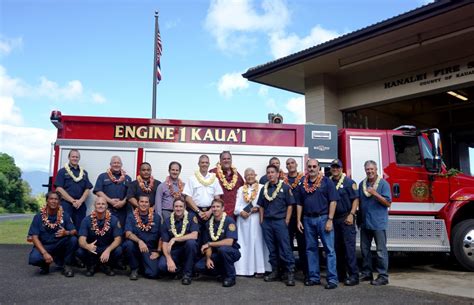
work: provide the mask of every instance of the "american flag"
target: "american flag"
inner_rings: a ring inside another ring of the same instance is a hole
[[[160,59],[161,61],[162,49],[162,42],[159,27],[158,25],[158,30],[156,36],[157,34],[156,41],[156,63],[157,67],[156,71],[157,83],[158,83],[161,81],[162,77]]]

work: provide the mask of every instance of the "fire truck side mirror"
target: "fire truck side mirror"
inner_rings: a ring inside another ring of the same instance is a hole
[[[442,148],[441,139],[440,135],[438,131],[434,131],[428,135],[428,138],[432,145],[432,152],[433,158],[430,162],[426,163],[426,167],[428,171],[437,173],[441,172],[442,156]]]

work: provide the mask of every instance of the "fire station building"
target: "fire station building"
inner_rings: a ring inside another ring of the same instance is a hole
[[[294,54],[249,69],[243,76],[251,81],[305,95],[306,121],[318,124],[334,124],[341,128],[391,129],[403,125],[415,125],[418,129],[439,128],[443,138],[444,159],[448,166],[458,168],[467,173],[473,174],[474,164],[474,0],[441,0],[421,7]]]

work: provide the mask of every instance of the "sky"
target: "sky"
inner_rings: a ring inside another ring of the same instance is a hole
[[[333,0],[207,0],[166,0],[162,1],[126,0],[0,0],[0,150],[13,156],[18,166],[24,171],[40,170],[48,171],[52,144],[57,132],[48,119],[52,110],[59,110],[66,115],[101,116],[147,118],[151,117],[153,80],[154,12],[159,10],[159,23],[163,49],[161,60],[162,80],[157,87],[157,118],[172,119],[254,122],[267,122],[267,113],[281,113],[285,123],[303,124],[305,120],[304,96],[250,82],[240,76],[248,69],[291,54],[416,8],[430,2],[422,0],[367,0],[363,1]]]

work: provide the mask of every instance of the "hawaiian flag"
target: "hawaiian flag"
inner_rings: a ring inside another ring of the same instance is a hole
[[[162,42],[159,28],[159,24],[158,26],[158,29],[156,35],[156,71],[157,83],[159,83],[161,81],[162,77],[160,59],[161,61],[162,49]]]

